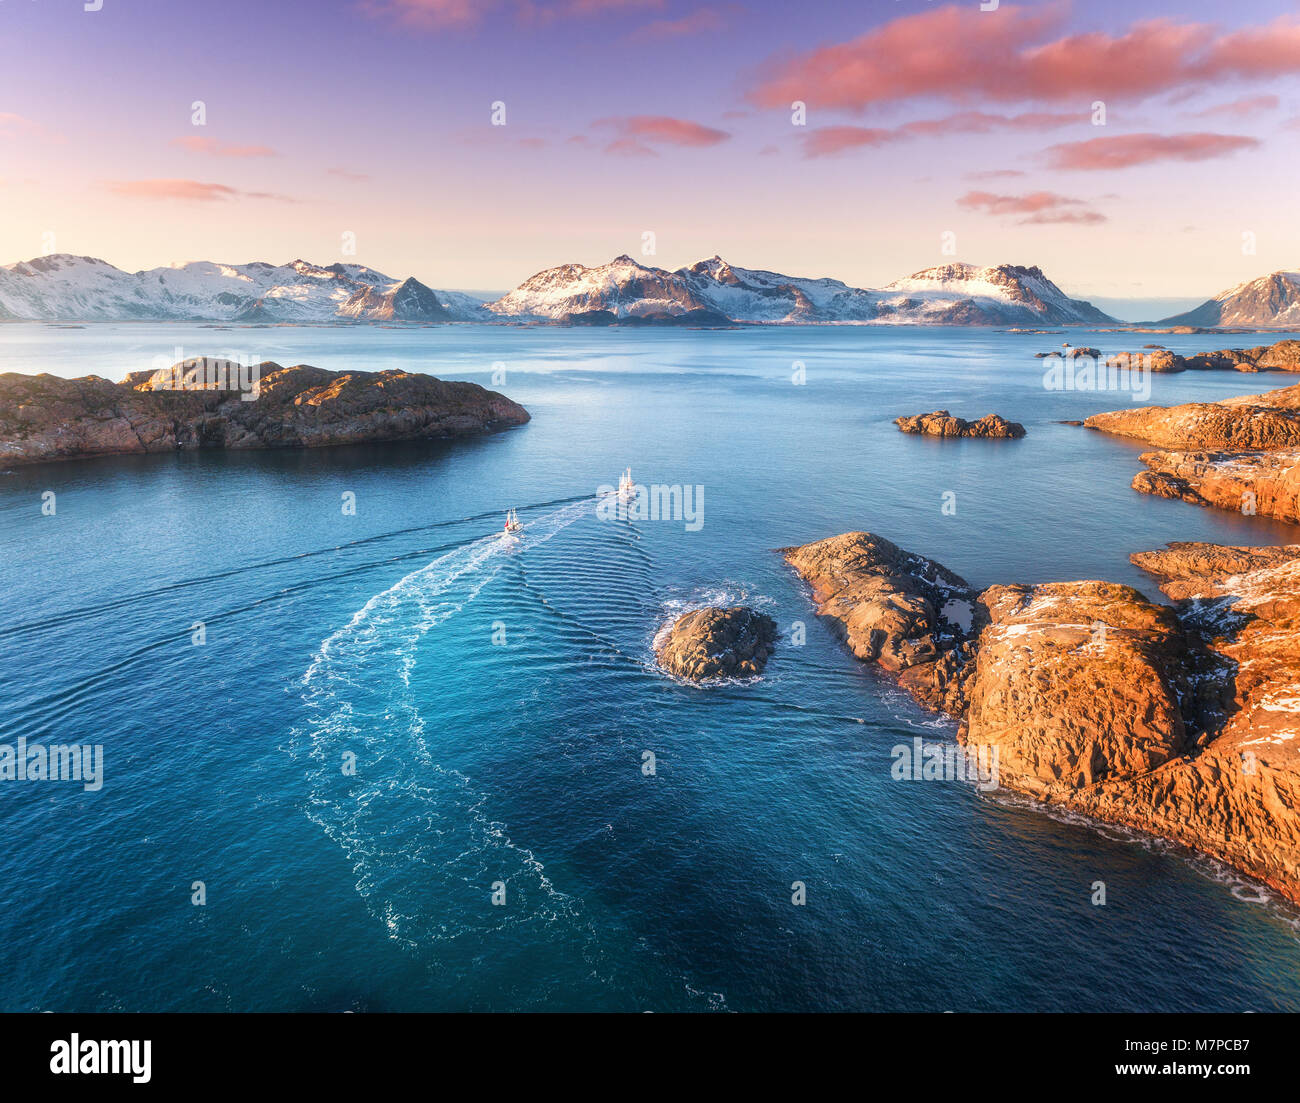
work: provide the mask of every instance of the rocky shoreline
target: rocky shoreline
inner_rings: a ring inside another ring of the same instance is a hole
[[[1089,428],[1155,445],[1157,449],[1139,456],[1148,469],[1134,476],[1133,489],[1166,498],[1300,523],[1300,384],[1262,394],[1237,397],[1221,401],[1114,411],[1091,416],[1083,422]]]
[[[120,384],[93,375],[70,380],[50,375],[0,374],[0,467],[106,455],[167,452],[203,448],[247,449],[308,448],[368,442],[464,437],[528,422],[528,412],[505,396],[469,382],[451,382],[398,370],[336,372],[305,365],[283,367],[270,361],[253,366],[199,357],[158,372],[132,373]]]
[[[1173,373],[1191,370],[1233,370],[1247,373],[1270,372],[1300,372],[1300,340],[1283,340],[1274,344],[1247,348],[1231,348],[1185,356],[1166,349],[1148,349],[1141,352],[1121,353],[1111,357],[1106,361],[1107,365],[1122,368],[1145,366],[1150,372]]]
[[[1300,903],[1300,547],[1240,548],[1186,543],[1132,556],[1135,563],[1155,576],[1175,605],[1157,605],[1131,587],[1091,580],[1031,585],[996,585],[978,592],[946,568],[869,532],[851,532],[781,552],[812,588],[817,612],[858,658],[885,668],[923,705],[957,719],[961,743],[996,752],[1001,782],[1034,798],[1175,841],[1219,858]]]

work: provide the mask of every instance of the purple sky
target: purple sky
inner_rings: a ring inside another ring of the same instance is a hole
[[[955,234],[957,260],[1038,264],[1071,293],[1114,297],[1201,296],[1270,270],[1300,267],[1300,226],[1295,201],[1300,135],[1300,7],[1295,3],[1047,3],[979,11],[979,2],[686,3],[669,0],[386,0],[297,3],[104,0],[98,12],[70,0],[0,0],[0,259],[9,262],[53,250],[99,256],[129,270],[192,260],[353,260],[439,287],[507,289],[541,268],[572,260],[596,265],[622,252],[669,269],[718,252],[734,263],[873,286],[945,260],[943,233]],[[790,103],[807,103],[807,125],[793,125]],[[190,122],[194,100],[206,104],[206,126]],[[506,126],[491,125],[493,102],[504,101]],[[1106,125],[1093,125],[1095,100],[1106,103]],[[655,234],[655,254],[641,252],[645,232]],[[344,253],[344,234],[355,233],[356,255]]]

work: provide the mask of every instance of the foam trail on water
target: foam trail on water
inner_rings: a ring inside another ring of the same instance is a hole
[[[576,915],[576,903],[554,888],[533,853],[510,842],[503,825],[492,820],[485,810],[486,798],[465,775],[436,763],[425,738],[425,721],[410,685],[420,640],[474,600],[514,557],[544,543],[592,510],[588,499],[525,522],[524,532],[512,540],[491,535],[440,556],[372,598],[344,626],[323,641],[300,683],[309,718],[289,749],[304,762],[310,786],[308,815],[340,846],[352,864],[358,893],[392,938],[415,945]],[[511,906],[491,907],[488,896],[495,881],[506,881]],[[355,775],[343,773],[343,758],[349,752],[357,757]]]

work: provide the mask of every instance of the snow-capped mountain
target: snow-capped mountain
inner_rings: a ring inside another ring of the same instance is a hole
[[[313,265],[300,259],[284,266],[259,262],[237,265],[201,262],[128,273],[102,260],[60,253],[0,268],[0,317],[56,321],[182,320],[254,322],[391,321],[433,321],[466,320],[481,313],[481,306],[461,294],[444,298],[415,279],[397,280],[360,264]]]
[[[1114,322],[1091,304],[1069,298],[1038,269],[1004,265],[987,269],[959,263],[928,269],[877,290],[857,288],[830,278],[797,278],[769,271],[734,267],[718,256],[672,271],[641,264],[626,255],[594,268],[572,263],[542,271],[491,304],[461,292],[436,292],[412,277],[401,281],[360,264],[316,265],[300,260],[284,265],[199,262],[129,273],[95,258],[57,254],[0,268],[0,318],[57,321],[181,320],[245,323],[544,321],[598,324],[620,321],[675,324],[829,323],[1023,325]]]
[[[543,271],[486,308],[497,315],[559,321],[633,319],[761,323],[1008,324],[1108,323],[1115,321],[1087,302],[1070,299],[1038,269],[1005,265],[989,268],[957,263],[928,269],[877,290],[855,288],[836,280],[799,278],[768,271],[735,267],[716,256],[674,271],[642,265],[626,255],[594,268],[572,263]]]
[[[1242,283],[1221,293],[1192,310],[1163,320],[1161,324],[1203,326],[1274,326],[1300,329],[1300,271],[1278,271],[1268,275]]]
[[[1072,323],[1107,324],[1117,321],[1088,302],[1070,298],[1037,267],[1006,265],[981,268],[965,263],[954,263],[930,268],[894,282],[880,291],[878,321],[905,321],[933,324],[1068,324]]]

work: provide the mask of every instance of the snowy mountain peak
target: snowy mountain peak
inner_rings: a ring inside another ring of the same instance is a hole
[[[878,290],[857,288],[830,278],[809,278],[735,266],[717,255],[673,271],[644,264],[626,253],[594,268],[573,262],[539,272],[493,303],[485,304],[469,295],[435,291],[413,278],[398,280],[358,263],[319,265],[300,258],[279,265],[261,261],[239,264],[197,261],[128,274],[97,258],[57,254],[0,268],[0,317],[62,321],[176,320],[311,323],[331,321],[489,321],[518,319],[594,323],[617,321],[714,324],[745,323],[837,323],[1019,325],[1113,322],[1086,302],[1071,300],[1036,267],[1001,265],[983,268],[960,261],[925,269]]]
[[[716,255],[672,272],[643,266],[625,255],[594,269],[573,263],[540,272],[488,308],[503,316],[572,321],[630,319],[763,323],[1028,324],[1100,323],[1114,321],[1090,304],[1070,299],[1037,268],[1005,265],[983,268],[960,261],[923,270],[880,290],[854,288],[834,279],[794,277],[775,272],[737,267]]]
[[[483,319],[483,307],[468,296],[456,296],[446,302],[416,279],[397,281],[364,265],[335,263],[325,267],[300,259],[279,266],[260,261],[239,265],[198,260],[129,274],[97,258],[56,254],[0,268],[0,317],[60,321],[171,320],[313,323],[346,319],[428,321]]]
[[[1300,271],[1283,269],[1239,284],[1221,293],[1193,310],[1164,320],[1165,324],[1204,326],[1275,326],[1293,328],[1300,325]]]

